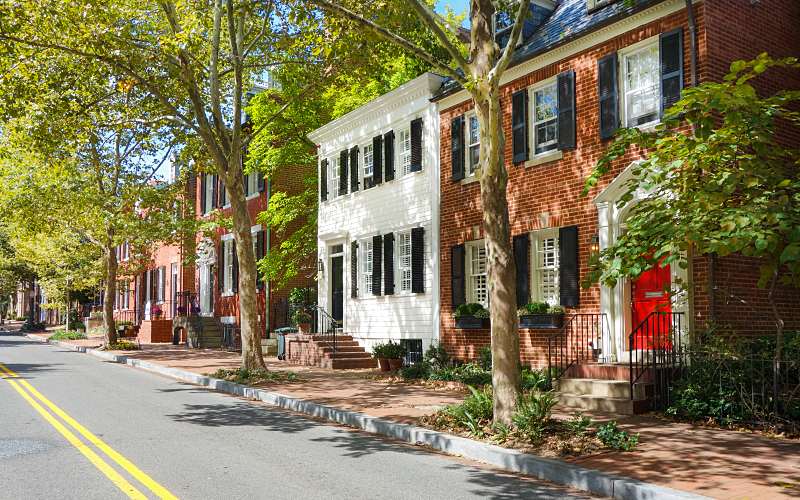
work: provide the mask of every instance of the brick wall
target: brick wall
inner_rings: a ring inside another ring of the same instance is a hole
[[[621,170],[643,153],[634,151],[615,164],[613,169],[586,198],[579,195],[585,180],[607,145],[599,137],[597,62],[603,56],[664,32],[683,26],[685,87],[690,84],[690,44],[686,12],[681,11],[639,27],[568,58],[534,71],[502,87],[500,100],[504,111],[505,161],[509,172],[508,195],[511,235],[548,227],[579,225],[579,260],[582,277],[587,269],[591,237],[598,232],[597,213],[593,200]],[[799,2],[792,0],[763,1],[760,7],[731,16],[730,9],[751,2],[715,0],[695,6],[695,15],[698,28],[699,79],[720,78],[729,65],[732,57],[747,57],[765,50],[777,53],[800,47],[797,36]],[[514,92],[570,69],[576,72],[577,149],[563,152],[563,159],[545,164],[527,167],[512,164],[511,135],[511,96]],[[441,194],[441,342],[459,358],[474,358],[480,346],[489,344],[488,330],[455,330],[452,315],[450,273],[450,250],[453,245],[482,238],[482,218],[479,184],[474,182],[466,184],[451,181],[450,120],[472,109],[471,100],[441,111]],[[754,265],[741,258],[732,258],[719,262],[718,276],[739,295],[749,296],[749,306],[763,309],[767,305],[762,292],[754,288],[756,277]],[[543,331],[520,330],[522,363],[538,365],[546,361],[547,336]],[[708,317],[707,259],[695,259],[695,305],[701,320]],[[597,312],[599,308],[599,286],[581,290],[580,305],[574,312]],[[717,307],[719,313],[736,318],[746,318],[741,307],[727,303]],[[794,310],[800,309],[798,298],[789,291],[782,291],[781,305]],[[754,328],[767,328],[767,321],[748,323]],[[771,32],[765,45],[760,35],[765,30]],[[707,34],[705,28],[708,17],[714,17],[707,23],[714,28]],[[755,12],[759,16],[754,26],[750,20]]]

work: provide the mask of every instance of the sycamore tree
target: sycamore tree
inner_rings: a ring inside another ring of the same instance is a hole
[[[508,172],[504,160],[505,140],[502,109],[500,103],[500,82],[510,63],[521,34],[524,21],[529,12],[529,0],[522,0],[516,3],[487,0],[471,0],[468,17],[469,35],[467,42],[459,29],[435,12],[432,4],[422,0],[380,2],[404,11],[407,19],[414,19],[434,37],[440,49],[439,53],[429,50],[400,33],[392,22],[373,17],[364,12],[364,3],[344,0],[310,0],[313,5],[349,21],[360,29],[391,43],[429,64],[432,70],[452,79],[467,91],[472,99],[480,130],[479,164],[476,174],[479,179],[487,255],[487,269],[491,319],[492,381],[494,393],[494,419],[501,423],[510,424],[520,388],[520,371],[518,325],[516,308],[515,269],[510,232],[507,195]],[[511,29],[506,44],[501,47],[495,39],[495,14],[509,14]]]
[[[709,82],[683,91],[681,99],[671,108],[655,131],[644,131],[634,128],[621,130],[586,182],[585,194],[612,169],[613,163],[635,147],[648,152],[646,157],[635,165],[632,179],[619,203],[623,206],[635,198],[639,199],[626,222],[626,231],[597,257],[587,283],[598,281],[613,287],[620,279],[636,277],[659,261],[685,267],[684,255],[739,254],[756,258],[761,262],[760,287],[768,287],[777,331],[776,360],[781,358],[783,322],[772,296],[778,284],[800,287],[800,152],[796,140],[800,131],[800,115],[797,111],[800,90],[782,90],[766,96],[759,95],[753,80],[766,71],[794,72],[800,70],[797,58],[775,60],[762,53],[756,60],[734,62],[723,82]]]
[[[45,5],[35,0],[0,4],[0,41],[13,50],[24,52],[24,60],[39,61],[42,54],[55,51],[81,62],[101,65],[111,78],[127,79],[157,108],[162,122],[183,134],[199,138],[203,158],[224,183],[232,211],[232,226],[239,266],[239,301],[242,341],[242,366],[246,368],[264,367],[258,325],[255,257],[250,230],[252,223],[245,200],[242,154],[259,130],[246,126],[243,113],[247,93],[266,69],[285,64],[303,63],[308,55],[299,61],[288,60],[282,46],[295,34],[285,30],[284,21],[288,15],[285,4],[277,1],[219,0],[188,2],[165,0],[119,0],[112,2],[96,0],[53,0]],[[47,68],[40,64],[36,74],[47,74]]]

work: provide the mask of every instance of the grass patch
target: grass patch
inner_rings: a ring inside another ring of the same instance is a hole
[[[58,331],[49,337],[50,340],[73,340],[86,339],[87,337],[84,332],[76,331],[65,331],[61,330],[63,331]]]
[[[138,345],[133,342],[122,340],[120,340],[115,343],[108,344],[107,350],[116,350],[125,351],[134,350],[138,350]]]
[[[237,369],[220,369],[212,373],[208,374],[208,376],[244,385],[254,385],[266,383],[283,382],[287,381],[290,382],[300,380],[299,376],[295,372],[265,370],[260,368],[251,370],[239,368]]]

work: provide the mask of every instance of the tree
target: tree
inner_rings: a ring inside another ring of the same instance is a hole
[[[510,63],[521,34],[523,23],[529,11],[529,0],[521,0],[515,7],[510,35],[504,47],[500,47],[495,39],[495,16],[498,12],[498,2],[490,0],[472,0],[469,15],[469,43],[463,42],[457,28],[434,12],[431,5],[422,0],[402,2],[409,17],[415,16],[419,23],[431,32],[446,56],[441,56],[420,46],[397,32],[387,23],[373,20],[343,1],[311,0],[314,4],[329,12],[349,20],[370,33],[392,43],[429,64],[433,70],[448,76],[469,92],[473,102],[480,128],[479,166],[476,173],[479,179],[487,253],[487,271],[491,309],[491,344],[493,365],[494,417],[499,423],[510,424],[520,388],[520,373],[518,323],[516,309],[515,267],[511,242],[506,188],[508,175],[504,160],[505,139],[499,89],[502,76]]]
[[[752,80],[772,68],[800,69],[797,58],[774,60],[762,53],[756,60],[734,62],[723,82],[709,82],[683,91],[681,99],[667,111],[665,118],[655,131],[643,131],[635,128],[621,130],[586,181],[585,194],[631,149],[638,148],[648,153],[633,169],[633,177],[619,203],[626,204],[638,193],[640,198],[626,221],[626,231],[596,258],[586,284],[597,281],[612,286],[623,278],[634,278],[659,261],[685,266],[684,257],[690,250],[693,255],[717,254],[723,256],[736,253],[757,258],[762,262],[759,286],[770,288],[770,300],[778,282],[800,287],[800,179],[797,174],[800,163],[800,149],[788,139],[800,135],[800,114],[795,110],[800,97],[799,90],[784,90],[765,97],[759,96]],[[777,335],[776,360],[781,356],[783,322],[772,299]]]
[[[0,6],[0,40],[12,45],[25,47],[34,61],[43,52],[56,51],[82,61],[102,65],[109,76],[128,80],[159,109],[162,122],[181,132],[197,136],[211,172],[218,174],[225,185],[232,211],[232,225],[239,265],[239,302],[242,330],[242,366],[246,368],[264,367],[261,349],[256,298],[256,266],[250,230],[252,223],[245,204],[242,154],[259,130],[246,127],[243,118],[245,95],[266,68],[295,62],[284,59],[281,45],[293,35],[283,30],[283,21],[289,14],[284,5],[275,1],[214,0],[198,3],[192,2],[120,0],[111,3],[94,0],[57,0],[42,6],[39,2],[28,0]]]

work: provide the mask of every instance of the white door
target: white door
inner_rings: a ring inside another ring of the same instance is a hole
[[[201,315],[206,316],[213,316],[212,281],[211,265],[203,265],[200,269],[200,284],[199,288],[200,292],[200,301]]]

